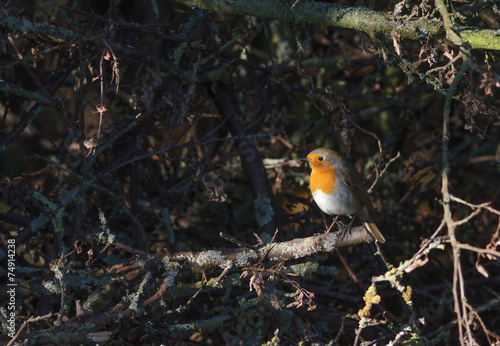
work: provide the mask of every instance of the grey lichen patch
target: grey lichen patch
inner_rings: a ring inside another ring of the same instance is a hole
[[[330,236],[325,238],[323,243],[322,244],[322,252],[330,252],[336,249],[338,245],[337,235],[333,234]]]
[[[60,292],[60,285],[55,283],[54,281],[47,281],[43,283],[43,287],[49,291],[51,293],[55,294],[59,294]]]
[[[201,253],[200,254],[196,260],[196,263],[201,267],[206,267],[219,266],[223,264],[225,260],[225,258],[221,251],[209,250]]]
[[[136,292],[132,294],[129,296],[130,300],[130,303],[129,308],[135,311],[138,311],[138,307],[139,307],[138,303],[140,296],[144,294],[144,288],[148,282],[152,279],[152,276],[150,272],[147,272],[139,286]]]
[[[254,201],[254,207],[257,221],[259,226],[261,227],[271,222],[274,214],[274,211],[272,207],[270,198],[260,193]]]
[[[138,259],[137,262],[136,262],[139,267],[145,267],[147,264],[147,259]]]
[[[300,245],[295,243],[286,243],[280,244],[280,253],[293,253],[295,259],[297,259],[312,255],[313,253],[317,252],[317,242],[312,238],[305,238],[301,240]]]
[[[178,272],[179,263],[171,262],[167,256],[165,256],[162,261],[163,264],[165,269],[165,276],[164,280],[165,284],[169,287],[171,287],[175,285],[175,278]]]
[[[115,235],[111,233],[111,231],[108,226],[107,224],[107,220],[104,213],[99,208],[99,218],[101,225],[101,227],[106,235],[104,237],[102,233],[99,237],[99,240],[104,242],[108,245],[111,245],[115,240]]]
[[[249,252],[244,252],[238,253],[235,259],[235,266],[239,268],[249,266],[252,264],[252,259],[254,259],[258,258],[258,256],[255,252],[251,251],[247,251]]]
[[[302,258],[310,255],[313,253],[312,248],[312,246],[305,246],[301,247],[294,247],[290,250],[293,251],[295,256],[293,257],[296,259]]]
[[[177,261],[186,261],[190,263],[194,263],[196,259],[195,260],[195,255],[194,257],[193,253],[189,252],[190,253],[185,253],[178,257]]]

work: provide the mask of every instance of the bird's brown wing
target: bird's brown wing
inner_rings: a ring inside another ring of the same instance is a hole
[[[351,175],[348,175],[349,169],[347,167],[342,169],[342,179],[344,183],[354,194],[363,204],[367,209],[369,213],[373,220],[365,220],[368,221],[376,221],[376,214],[366,188],[363,184],[361,177],[354,166],[352,166]]]

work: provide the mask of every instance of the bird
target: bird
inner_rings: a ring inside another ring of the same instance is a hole
[[[363,179],[355,167],[350,162],[337,152],[326,148],[317,148],[309,153],[303,160],[309,163],[311,170],[309,185],[314,200],[321,210],[328,215],[351,215],[358,216],[367,230],[372,234],[376,241],[384,243],[385,239],[375,224],[376,216],[366,188],[363,183]]]

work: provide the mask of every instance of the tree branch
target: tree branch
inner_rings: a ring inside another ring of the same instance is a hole
[[[223,248],[199,252],[195,253],[191,252],[184,252],[165,256],[172,262],[180,262],[184,268],[199,269],[207,270],[219,267],[224,268],[231,266],[240,268],[250,266],[266,258],[271,261],[283,261],[302,258],[318,253],[328,253],[338,248],[363,243],[368,243],[373,241],[371,235],[361,226],[351,228],[343,237],[340,232],[329,233],[325,233],[305,238],[299,238],[279,243],[268,244],[255,250],[243,247],[237,248]]]
[[[334,4],[318,2],[300,1],[292,7],[290,2],[280,1],[255,0],[251,1],[216,0],[174,0],[191,8],[195,7],[222,12],[234,15],[250,15],[264,19],[281,20],[286,22],[315,24],[327,27],[338,27],[362,31],[373,37],[380,34],[391,35],[397,32],[401,39],[418,40],[432,35],[434,41],[438,42],[442,41],[446,34],[442,21],[430,20],[426,18],[408,18],[394,16],[393,12],[381,12],[373,11],[363,7],[345,7]],[[500,50],[500,37],[495,30],[481,29],[480,35],[469,29],[462,33],[464,41],[468,42],[473,49],[483,48],[488,49]],[[459,31],[466,28],[454,28]],[[487,36],[490,40],[484,40]]]

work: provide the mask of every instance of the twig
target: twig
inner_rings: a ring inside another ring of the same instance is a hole
[[[485,209],[491,212],[500,216],[500,211],[490,207],[491,203],[492,202],[487,202],[480,204],[473,204],[452,195],[450,195],[451,200],[461,203],[468,206],[473,209]]]
[[[494,256],[500,259],[500,252],[498,251],[487,249],[485,249],[469,245],[470,244],[458,243],[457,242],[456,246],[461,249],[472,251],[482,254],[486,254]]]
[[[400,152],[398,152],[396,156],[395,156],[389,160],[381,171],[377,174],[376,173],[376,177],[374,181],[368,190],[367,190],[370,194],[378,181],[386,172],[390,164],[391,164],[396,160],[401,157]]]
[[[443,196],[444,218],[448,231],[453,251],[454,266],[453,273],[453,286],[454,308],[457,316],[459,337],[461,344],[465,343],[462,327],[464,323],[467,330],[468,344],[472,344],[472,335],[470,329],[470,325],[463,320],[463,317],[466,316],[466,308],[461,302],[465,301],[464,283],[462,270],[460,260],[460,249],[455,234],[455,223],[453,220],[450,206],[451,196],[448,189],[449,180],[448,175],[450,169],[448,155],[449,133],[451,104],[454,92],[459,82],[470,66],[470,60],[464,57],[465,61],[456,75],[448,91],[445,101],[443,112],[442,152],[442,163],[443,167],[441,176],[442,180],[442,187],[441,191]],[[438,0],[441,4],[442,0]]]
[[[468,308],[472,315],[471,318],[472,320],[472,317],[475,317],[481,326],[488,340],[488,344],[492,345],[496,343],[491,342],[490,336],[495,337],[497,342],[500,341],[500,335],[497,334],[489,330],[486,326],[478,312],[466,301],[462,303]]]
[[[22,331],[28,324],[28,323],[35,322],[51,318],[54,315],[59,315],[58,313],[54,314],[51,311],[49,314],[42,316],[34,317],[36,316],[31,316],[26,320],[23,323],[14,336],[6,345],[6,346],[10,346],[14,344],[15,340],[18,338]]]

